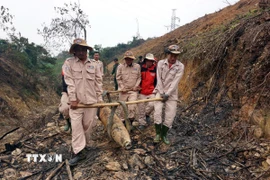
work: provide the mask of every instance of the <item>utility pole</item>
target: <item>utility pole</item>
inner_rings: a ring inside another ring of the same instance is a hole
[[[164,26],[168,29],[170,27],[171,28],[170,31],[172,31],[176,29],[179,25],[177,24],[176,23],[177,20],[179,24],[180,20],[180,18],[178,17],[176,17],[176,9],[172,9],[171,24],[170,26]]]
[[[175,29],[180,25],[176,24],[176,20],[178,20],[178,22],[180,22],[180,18],[178,17],[176,17],[176,11],[175,13],[176,9],[172,9],[173,13],[172,11],[171,24],[171,31],[175,30]]]

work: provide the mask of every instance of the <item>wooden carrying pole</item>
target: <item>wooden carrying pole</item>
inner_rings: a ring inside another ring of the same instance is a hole
[[[79,104],[78,103],[77,108],[96,108],[105,107],[118,106],[121,104],[117,102],[113,102],[111,103],[99,103],[88,105],[83,104]],[[161,101],[164,99],[160,98],[153,98],[149,99],[139,100],[133,101],[129,101],[125,102],[127,104],[125,105],[134,104],[149,102],[156,101]]]

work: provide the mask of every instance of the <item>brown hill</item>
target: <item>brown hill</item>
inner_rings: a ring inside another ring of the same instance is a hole
[[[2,56],[0,58],[0,120],[1,131],[0,136],[1,137],[9,131],[18,127],[20,127],[21,132],[26,131],[30,129],[34,129],[44,125],[51,115],[57,113],[57,106],[59,99],[59,97],[53,89],[46,83],[41,83],[37,81],[43,78],[41,77],[28,77],[30,76],[22,65],[13,61],[12,54],[8,57]],[[0,149],[4,149],[3,148],[4,143],[2,139]]]
[[[206,107],[210,104],[216,106],[225,99],[232,103],[233,111],[232,115],[239,119],[259,124],[268,136],[270,131],[269,98],[269,70],[270,28],[270,21],[269,8],[263,10],[258,7],[259,0],[242,0],[232,6],[229,6],[213,14],[206,15],[163,36],[146,42],[142,45],[131,50],[136,56],[141,55],[151,52],[159,59],[165,58],[164,49],[171,44],[177,44],[184,48],[184,53],[179,57],[185,66],[185,73],[179,85],[180,97],[184,102],[182,106],[187,107],[191,105],[199,99],[203,101],[197,106],[200,110]],[[264,125],[267,125],[266,130]]]
[[[53,117],[46,127],[34,129],[28,134],[16,141],[22,144],[19,149],[4,151],[0,156],[0,166],[3,170],[0,174],[0,178],[9,179],[44,179],[52,176],[56,179],[68,179],[70,174],[76,179],[266,179],[270,177],[269,168],[269,158],[270,154],[269,139],[253,139],[253,129],[261,137],[263,129],[269,122],[269,80],[270,38],[268,9],[262,10],[257,7],[258,1],[243,0],[236,4],[218,12],[199,19],[157,39],[147,42],[141,46],[132,50],[138,55],[153,52],[159,59],[164,58],[163,49],[170,44],[178,44],[183,47],[184,53],[179,57],[186,67],[184,77],[179,85],[180,97],[183,102],[178,110],[176,118],[168,136],[171,142],[170,147],[162,143],[154,144],[153,139],[155,132],[153,124],[144,130],[135,129],[131,134],[132,142],[132,149],[126,150],[117,146],[115,142],[111,141],[100,122],[95,129],[92,138],[97,147],[87,147],[87,158],[69,171],[69,166],[62,163],[50,162],[27,162],[26,154],[63,154],[63,160],[71,158],[71,135],[63,130],[64,121],[57,123],[57,115]],[[261,121],[261,129],[256,129],[240,119]],[[106,88],[110,86],[109,78],[104,78],[104,84]],[[112,98],[117,100],[117,95],[113,93]],[[38,88],[39,92],[44,88]],[[48,96],[44,96],[45,101]]]

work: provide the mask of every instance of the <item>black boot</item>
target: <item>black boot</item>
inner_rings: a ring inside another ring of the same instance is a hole
[[[164,143],[168,145],[170,144],[170,142],[167,138],[167,133],[169,129],[167,126],[162,125],[161,138]]]
[[[149,115],[147,115],[145,116],[147,124],[150,125],[151,123],[151,119]]]
[[[135,118],[129,118],[130,123],[131,127],[131,130],[134,130],[133,122],[135,121]]]
[[[154,143],[159,143],[161,138],[161,126],[163,125],[159,124],[155,124],[156,134],[155,138],[154,139]]]
[[[77,165],[79,161],[86,159],[86,149],[84,149],[82,150],[71,159],[69,161],[69,165],[72,166],[76,166]]]
[[[59,120],[63,120],[64,118],[63,114],[61,113],[60,112],[58,119]]]

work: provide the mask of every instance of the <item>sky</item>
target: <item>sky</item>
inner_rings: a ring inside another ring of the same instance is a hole
[[[104,47],[111,47],[116,45],[119,43],[126,43],[131,40],[133,36],[136,36],[138,27],[139,29],[140,36],[145,39],[152,37],[159,37],[169,32],[169,29],[165,26],[170,26],[171,23],[172,9],[176,9],[175,15],[180,18],[180,22],[175,22],[180,26],[193,21],[207,14],[209,14],[228,6],[228,1],[230,4],[234,4],[239,0],[94,0],[96,1],[90,0],[0,0],[0,5],[9,8],[9,13],[15,16],[13,22],[17,32],[20,32],[22,36],[28,38],[30,42],[33,42],[40,45],[44,43],[43,38],[37,34],[37,29],[42,29],[42,23],[49,24],[56,15],[53,7],[62,7],[64,3],[75,2],[80,3],[81,8],[89,17],[91,28],[87,28],[87,41],[90,46],[94,46],[96,44],[100,44]],[[6,34],[0,30],[0,38],[6,38]]]

